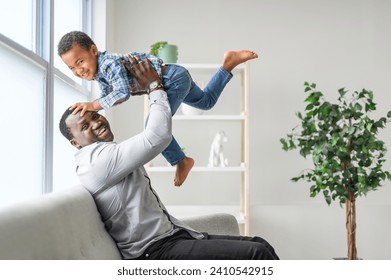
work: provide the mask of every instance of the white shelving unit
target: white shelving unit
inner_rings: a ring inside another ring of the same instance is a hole
[[[177,113],[173,118],[173,127],[176,122],[228,122],[239,122],[240,145],[236,148],[240,150],[240,162],[237,166],[215,167],[199,166],[195,165],[191,171],[192,176],[202,176],[210,174],[213,176],[224,176],[227,172],[237,174],[240,178],[240,183],[237,194],[239,197],[239,201],[238,205],[209,205],[197,204],[197,200],[190,205],[166,205],[168,209],[175,217],[180,218],[215,213],[229,213],[235,216],[239,224],[241,233],[244,234],[249,234],[249,223],[250,219],[249,210],[249,72],[249,65],[245,63],[235,68],[233,72],[234,76],[238,76],[240,81],[237,91],[240,91],[238,103],[239,105],[239,112],[224,114],[213,114],[213,108],[210,114],[202,115],[184,115]],[[210,73],[218,69],[221,65],[213,64],[181,64],[193,75],[192,71],[202,72],[203,71]],[[148,163],[145,167],[150,174],[155,173],[175,173],[175,167],[167,166],[152,166]],[[145,112],[147,115],[148,106],[145,106]]]

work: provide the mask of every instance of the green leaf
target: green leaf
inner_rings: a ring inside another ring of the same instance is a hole
[[[289,149],[288,143],[287,143],[286,139],[282,138],[281,137],[280,141],[283,147],[282,146],[283,150],[288,151]]]
[[[365,104],[365,111],[367,112],[376,110],[376,104],[372,102],[369,102]]]
[[[311,123],[310,127],[309,125],[309,129],[310,133],[316,132],[317,130],[316,125],[314,123]]]
[[[348,91],[345,90],[345,88],[340,88],[338,91],[341,97],[345,97],[344,96]]]
[[[294,139],[290,139],[289,142],[289,148],[292,149],[296,149],[297,148],[293,140]]]
[[[323,191],[323,194],[325,198],[327,204],[330,205],[332,200],[329,194],[329,192],[330,191],[327,190]]]
[[[373,96],[373,92],[372,91],[368,91],[368,98],[372,100],[374,95]],[[365,91],[365,89],[362,90]]]
[[[313,109],[314,108],[313,104],[311,104],[307,105],[307,107],[305,109],[305,111],[309,111]]]
[[[332,146],[334,146],[338,143],[339,139],[340,139],[338,133],[337,135],[336,133],[332,135]]]
[[[298,182],[298,181],[303,179],[304,177],[304,175],[299,175],[301,176],[291,178],[292,181],[294,182]]]
[[[353,109],[356,111],[360,111],[364,108],[358,103],[356,103],[355,105],[354,103]]]

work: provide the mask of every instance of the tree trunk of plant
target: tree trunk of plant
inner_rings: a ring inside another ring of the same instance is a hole
[[[355,260],[357,259],[356,238],[356,219],[355,198],[353,192],[349,192],[349,198],[346,203],[346,227],[347,231],[348,251],[348,259],[351,260]]]

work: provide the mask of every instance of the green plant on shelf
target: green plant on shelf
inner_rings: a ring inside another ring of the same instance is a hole
[[[155,43],[150,46],[150,54],[156,56],[158,56],[159,50],[168,44],[168,42],[166,41],[160,41]]]

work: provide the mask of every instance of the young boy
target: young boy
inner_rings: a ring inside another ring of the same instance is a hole
[[[126,55],[98,51],[97,46],[87,34],[79,31],[73,31],[64,35],[58,45],[58,54],[66,65],[70,68],[75,76],[87,80],[94,80],[99,83],[101,91],[101,98],[92,102],[75,103],[70,109],[75,113],[81,111],[81,115],[88,111],[106,110],[126,100],[133,94],[132,90],[135,85],[135,81],[127,72],[122,62],[124,60],[129,61]],[[238,65],[248,60],[259,57],[254,51],[240,50],[242,51],[227,51],[224,55],[223,63],[202,91],[192,79],[189,73],[184,67],[174,64],[164,64],[162,60],[149,54],[135,52],[131,52],[130,56],[135,57],[139,64],[146,59],[149,59],[161,78],[162,84],[152,82],[149,86],[149,90],[163,87],[167,94],[173,116],[182,102],[199,109],[206,110],[210,109],[214,106],[225,86],[232,77],[231,71]],[[172,166],[177,165],[174,180],[175,186],[181,186],[194,164],[194,160],[184,154],[174,137],[162,154]]]

